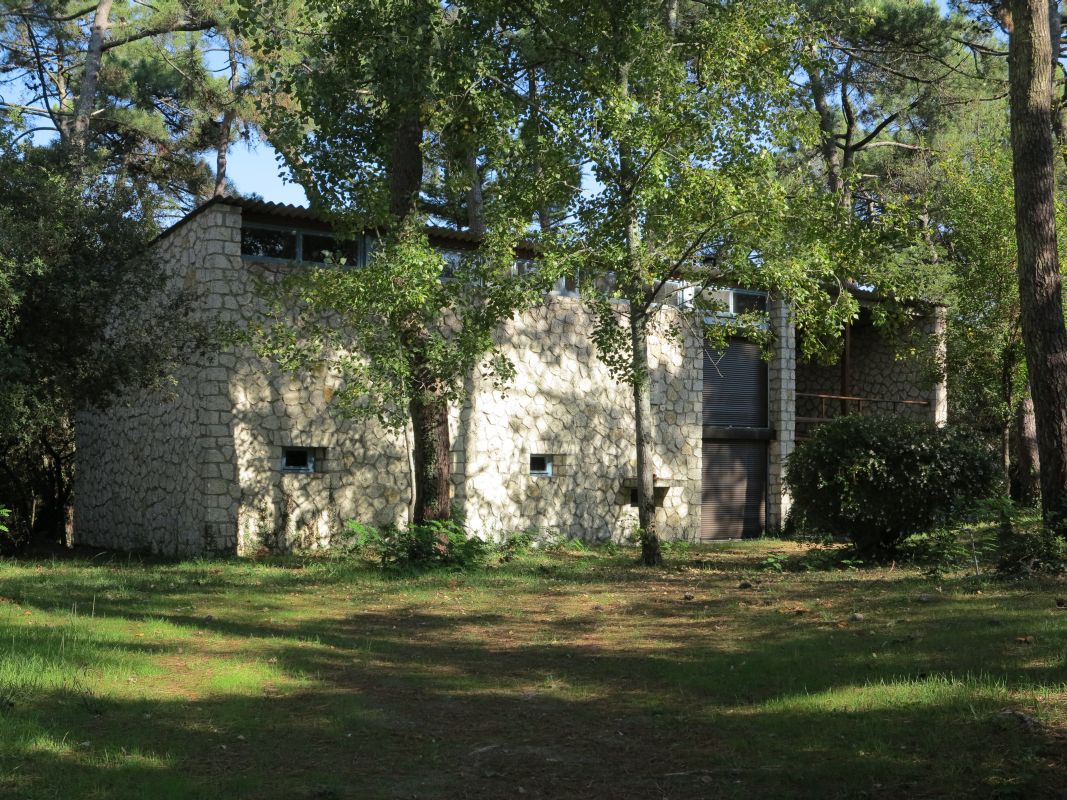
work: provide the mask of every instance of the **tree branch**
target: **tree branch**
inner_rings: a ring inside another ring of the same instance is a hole
[[[144,29],[136,33],[106,41],[101,50],[106,51],[143,39],[167,33],[186,31],[198,31],[210,29],[218,24],[216,20],[208,18],[200,20],[184,20],[171,25],[163,25]]]

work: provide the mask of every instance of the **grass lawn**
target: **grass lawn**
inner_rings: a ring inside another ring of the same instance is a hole
[[[913,568],[782,573],[761,567],[769,554],[797,557],[802,546],[761,540],[676,553],[661,571],[633,567],[633,551],[584,551],[522,556],[496,569],[397,577],[343,561],[320,559],[146,563],[109,556],[94,559],[0,561],[0,798],[486,798],[1067,797],[1067,614],[1054,601],[1067,593],[1064,583],[982,581],[962,575],[928,579]]]

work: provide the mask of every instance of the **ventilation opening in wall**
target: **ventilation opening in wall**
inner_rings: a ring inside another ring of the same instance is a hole
[[[551,476],[553,473],[553,456],[544,454],[531,454],[529,461],[529,474],[535,476]]]
[[[312,448],[304,448],[290,447],[283,449],[281,465],[282,472],[307,473],[311,473],[315,471],[315,457]]]
[[[658,508],[663,508],[663,503],[669,488],[665,486],[655,486],[653,489],[655,506]],[[632,488],[629,495],[630,507],[638,508],[638,489]]]

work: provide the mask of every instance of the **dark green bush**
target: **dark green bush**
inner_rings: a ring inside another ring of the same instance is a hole
[[[438,520],[396,528],[377,529],[355,521],[346,522],[346,532],[337,543],[338,549],[353,555],[374,556],[383,567],[448,566],[463,568],[477,566],[484,563],[491,549],[483,540],[469,535],[460,523],[449,520]]]
[[[1060,575],[1067,573],[1067,540],[1040,524],[1019,528],[1010,519],[1006,519],[999,528],[997,540],[997,571],[1002,574],[1016,576],[1029,577],[1037,574]]]
[[[897,544],[910,535],[953,523],[978,501],[993,494],[998,478],[998,466],[993,452],[970,432],[960,429],[944,428],[899,416],[845,416],[818,427],[810,439],[798,445],[787,464],[785,480],[793,499],[793,524],[798,531],[848,538],[862,555],[883,556],[892,553]]]

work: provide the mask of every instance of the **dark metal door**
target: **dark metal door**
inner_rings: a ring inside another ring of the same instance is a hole
[[[703,445],[703,467],[701,521],[701,538],[705,540],[756,537],[763,533],[765,525],[767,443],[763,441],[726,441],[704,440]]]

